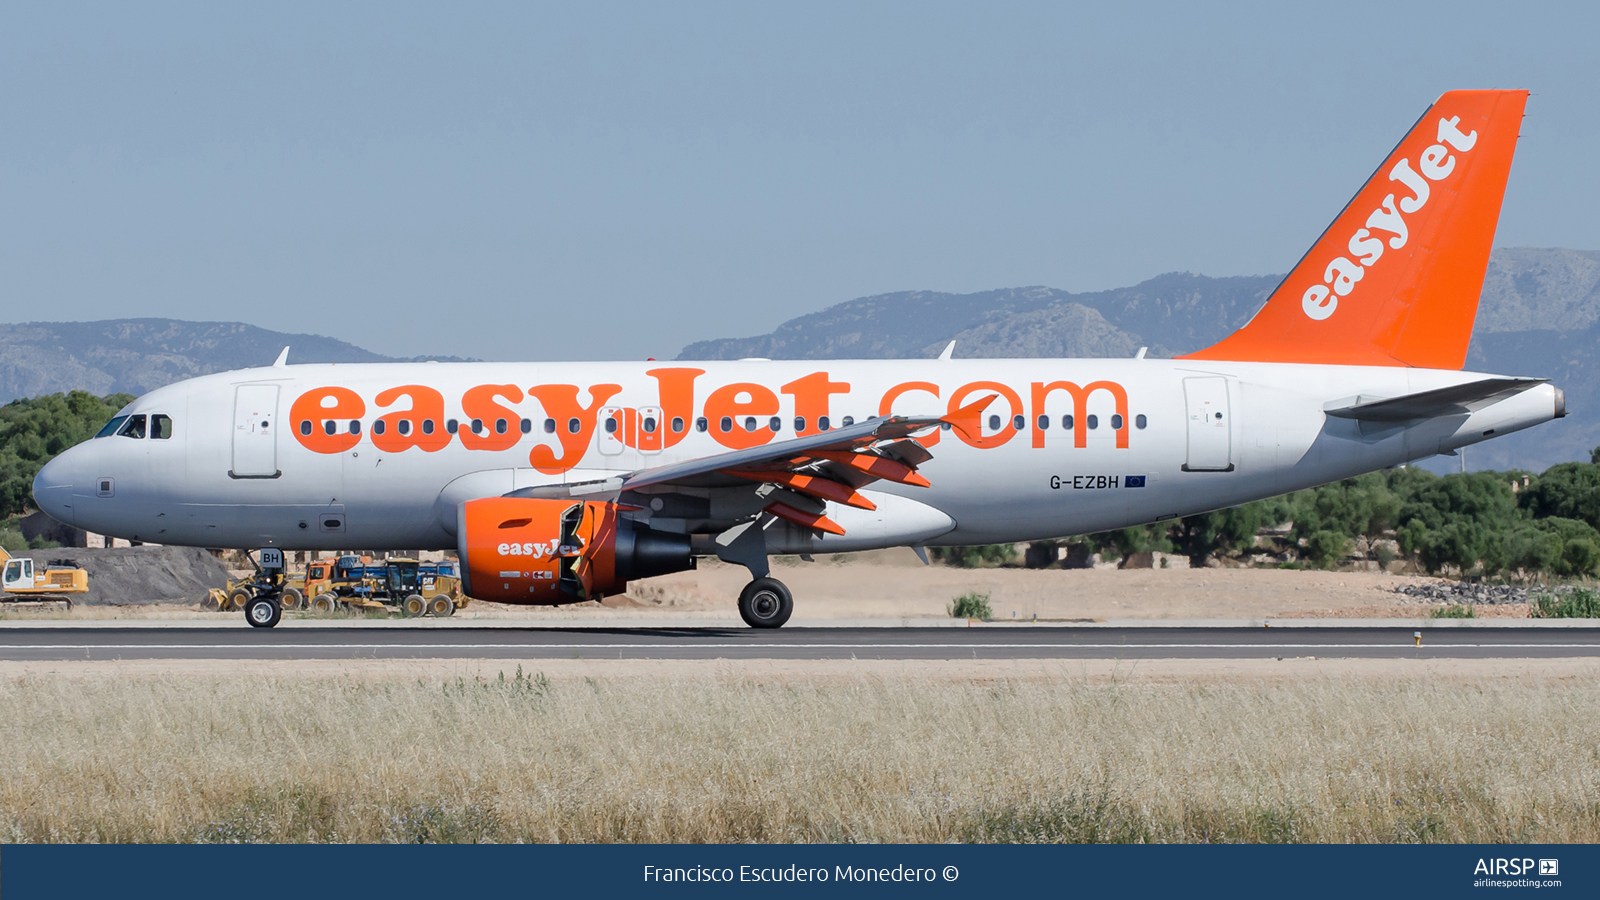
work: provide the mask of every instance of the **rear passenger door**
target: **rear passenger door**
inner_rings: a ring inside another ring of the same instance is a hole
[[[1219,376],[1184,378],[1184,388],[1186,408],[1187,450],[1184,471],[1233,471],[1231,432],[1232,428],[1232,414],[1227,378]]]

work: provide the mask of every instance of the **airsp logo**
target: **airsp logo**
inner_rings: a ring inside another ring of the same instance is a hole
[[[1474,875],[1503,875],[1520,876],[1533,872],[1535,860],[1528,858],[1479,858],[1474,871]],[[1545,869],[1548,863],[1550,875],[1557,874],[1558,861],[1553,859],[1538,860],[1540,874],[1546,874]]]

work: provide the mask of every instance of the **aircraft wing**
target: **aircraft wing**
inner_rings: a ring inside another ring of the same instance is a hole
[[[1548,381],[1540,378],[1491,378],[1438,389],[1382,399],[1355,398],[1355,402],[1341,401],[1344,405],[1324,410],[1328,416],[1375,422],[1397,422],[1469,413],[1496,403]]]
[[[931,484],[915,469],[934,457],[913,435],[945,424],[975,436],[979,429],[979,415],[998,395],[991,395],[944,416],[887,416],[832,430],[640,470],[594,482],[526,488],[506,496],[546,496],[555,491],[574,498],[588,494],[614,495],[650,487],[713,488],[764,483],[782,488],[763,510],[778,517],[817,530],[841,534],[845,531],[823,514],[825,500],[870,510],[877,508],[858,489],[881,479],[925,488]]]

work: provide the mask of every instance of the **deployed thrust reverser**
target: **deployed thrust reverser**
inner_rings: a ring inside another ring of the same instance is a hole
[[[601,598],[624,592],[628,581],[695,568],[688,535],[653,530],[621,515],[622,507],[617,503],[560,499],[497,497],[467,501],[459,505],[457,537],[463,587],[469,597],[520,604],[561,604]]]

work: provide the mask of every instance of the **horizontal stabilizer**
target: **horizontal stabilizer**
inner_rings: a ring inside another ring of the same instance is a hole
[[[1397,422],[1470,413],[1547,382],[1546,378],[1492,378],[1386,399],[1358,397],[1353,400],[1338,401],[1337,408],[1324,409],[1328,416],[1372,422]]]

